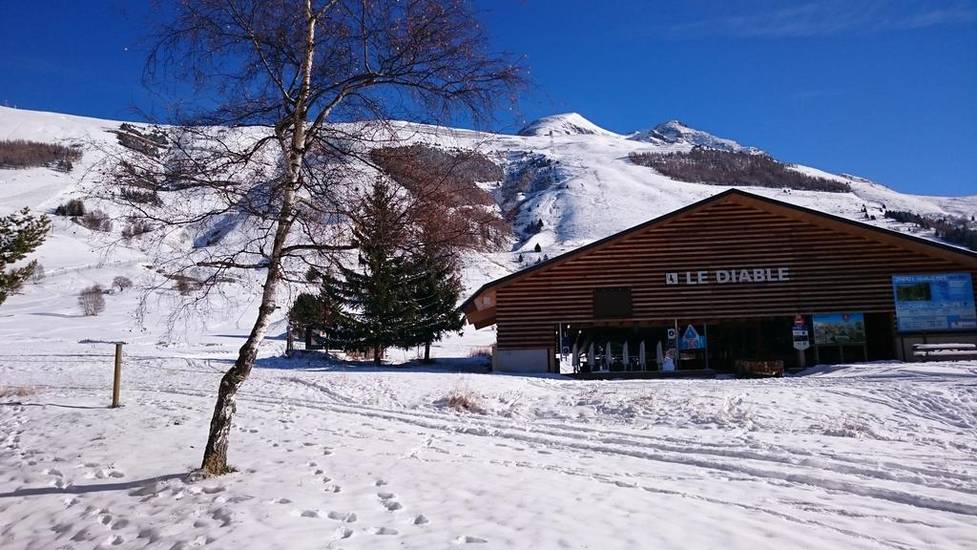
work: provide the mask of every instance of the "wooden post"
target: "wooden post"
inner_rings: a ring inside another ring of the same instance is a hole
[[[293,340],[292,326],[290,322],[286,326],[286,347],[285,354],[287,357],[291,357],[293,350],[294,345]]]
[[[122,355],[122,348],[123,344],[120,342],[115,342],[115,349],[114,376],[113,386],[112,403],[111,407],[116,408],[120,406],[120,389],[121,377]]]

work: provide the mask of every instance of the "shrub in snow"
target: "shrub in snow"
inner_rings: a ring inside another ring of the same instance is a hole
[[[472,358],[480,357],[481,358],[492,358],[492,348],[489,346],[477,346],[470,349],[468,356]]]
[[[35,284],[39,284],[46,276],[44,268],[42,264],[36,264],[30,278],[31,282]]]
[[[153,230],[153,226],[148,221],[142,220],[132,220],[123,228],[121,233],[124,239],[129,239],[147,233]]]
[[[143,190],[132,188],[123,188],[120,192],[120,197],[124,203],[142,204],[146,204],[154,206],[162,206],[162,200],[156,190]]]
[[[117,276],[113,279],[112,286],[121,292],[133,286],[133,282],[128,278],[124,276]]]
[[[54,215],[69,217],[79,217],[85,215],[86,209],[82,200],[78,199],[72,199],[65,203],[58,206],[54,211]]]
[[[443,398],[434,402],[435,406],[452,409],[461,412],[467,412],[481,414],[486,414],[485,408],[482,405],[479,396],[470,391],[453,390],[450,394]]]
[[[175,276],[176,284],[175,282],[175,287],[180,294],[184,296],[188,295],[195,291],[199,290],[203,285],[197,280],[187,276]]]
[[[15,386],[13,387],[0,387],[0,398],[15,397],[23,397],[35,394],[37,392],[32,388],[20,386]]]
[[[101,286],[97,284],[83,289],[79,294],[78,302],[84,316],[96,316],[105,309],[104,291]]]
[[[93,231],[108,232],[112,230],[112,222],[106,214],[100,210],[91,210],[81,217],[77,219],[78,223]]]

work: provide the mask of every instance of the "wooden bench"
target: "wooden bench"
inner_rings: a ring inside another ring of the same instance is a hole
[[[960,360],[977,359],[977,344],[967,343],[938,343],[934,344],[913,344],[913,355],[924,360]]]

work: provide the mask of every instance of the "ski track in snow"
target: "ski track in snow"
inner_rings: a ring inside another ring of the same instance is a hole
[[[257,370],[240,395],[230,460],[242,471],[222,478],[193,481],[185,477],[199,459],[215,387],[227,360],[168,356],[157,352],[126,356],[122,410],[104,410],[110,361],[103,354],[65,353],[44,356],[0,354],[0,385],[33,388],[34,395],[0,399],[0,546],[6,548],[95,547],[174,548],[248,546],[274,533],[295,548],[445,548],[476,543],[491,548],[680,547],[721,544],[746,548],[800,545],[846,548],[972,547],[977,541],[977,462],[973,447],[977,398],[974,383],[955,378],[973,371],[975,363],[943,364],[930,374],[918,366],[876,365],[840,369],[832,374],[764,381],[575,382],[557,379],[406,370],[336,369],[326,362],[291,362],[274,358]],[[487,414],[458,413],[435,404],[440,397],[458,388],[473,392],[485,404]],[[835,412],[857,432],[855,437],[837,436],[829,420]]]

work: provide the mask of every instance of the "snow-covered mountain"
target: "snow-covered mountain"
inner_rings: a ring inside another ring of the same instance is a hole
[[[620,135],[609,131],[598,126],[578,113],[572,112],[542,117],[526,125],[517,134],[521,136],[559,136],[582,135],[619,136]]]
[[[552,256],[726,190],[726,186],[678,181],[629,160],[629,154],[679,152],[704,147],[737,152],[759,151],[671,121],[645,132],[625,136],[606,131],[577,114],[549,116],[529,124],[516,136],[398,122],[391,125],[396,138],[447,150],[472,150],[497,165],[502,179],[476,182],[479,188],[496,202],[500,218],[512,222],[511,243],[492,253],[472,255],[465,265],[465,281],[469,289],[532,264],[545,255]],[[110,204],[93,204],[119,220],[111,234],[93,232],[62,217],[54,217],[53,234],[36,254],[49,277],[8,300],[0,310],[0,336],[22,330],[25,315],[55,314],[61,317],[52,331],[73,339],[90,319],[76,317],[76,297],[80,287],[97,282],[107,284],[116,274],[139,278],[151,263],[150,252],[141,248],[137,240],[126,242],[120,238],[123,214]],[[0,216],[26,206],[47,213],[70,198],[85,197],[87,185],[99,177],[95,168],[106,145],[115,145],[120,122],[0,107],[0,140],[23,139],[80,146],[85,152],[69,174],[48,168],[0,169]],[[977,197],[935,197],[904,194],[856,176],[834,174],[794,164],[789,169],[847,184],[849,193],[757,188],[748,191],[842,216],[903,231],[914,230],[881,216],[885,208],[934,215],[970,216],[977,212]],[[131,331],[138,299],[113,297],[115,304],[99,320],[99,333]],[[207,311],[209,330],[226,325],[245,326],[255,288],[243,286],[234,291],[241,310]],[[142,318],[162,322],[162,313],[153,313]],[[195,235],[186,235],[185,246],[193,246]],[[212,230],[227,228],[200,228],[201,236]]]
[[[746,147],[731,139],[721,138],[700,130],[689,127],[677,120],[671,120],[658,125],[650,129],[636,132],[628,136],[629,139],[656,144],[684,144],[709,148],[732,152],[745,152],[757,154],[764,152],[754,147]]]

